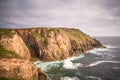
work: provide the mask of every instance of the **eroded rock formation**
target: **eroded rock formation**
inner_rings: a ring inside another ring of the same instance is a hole
[[[18,59],[12,58],[14,59],[1,59],[0,62],[0,80],[2,76],[2,78],[7,78],[11,80],[13,79],[16,80],[18,79],[23,80],[21,79],[30,80],[39,80],[37,79],[44,80],[49,80],[49,79],[45,73],[44,72],[43,73],[41,69],[36,67],[35,65],[30,62],[31,61]]]
[[[10,50],[15,52],[22,57],[29,60],[31,59],[31,55],[29,49],[28,48],[21,37],[16,33],[17,34],[15,34],[11,37],[5,37],[7,36],[2,37],[0,43],[8,50]]]
[[[103,47],[101,43],[98,40],[94,39],[77,29],[58,28],[33,28],[35,29],[29,28],[31,29],[21,29],[11,30],[12,36],[11,38],[6,36],[2,36],[0,43],[1,41],[1,43],[6,49],[14,51],[22,57],[27,59],[31,59],[31,57],[36,57],[41,60],[46,61],[48,61],[61,60],[66,58],[72,56],[82,53],[83,53],[91,49],[99,47]]]

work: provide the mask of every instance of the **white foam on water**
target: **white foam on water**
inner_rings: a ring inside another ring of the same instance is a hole
[[[120,45],[104,45],[108,48],[120,48]]]
[[[120,63],[120,61],[107,61],[103,60],[101,61],[96,61],[92,63],[87,66],[84,67],[92,67],[102,63]]]
[[[88,51],[87,54],[88,52],[91,53],[97,53],[97,51],[93,49],[93,50]]]
[[[73,63],[72,60],[74,59],[69,58],[67,60],[66,58],[63,62],[63,68],[68,69],[78,69],[76,68],[80,67],[84,65],[81,63]]]
[[[92,76],[88,76],[85,78],[96,80],[103,80],[101,78]]]
[[[63,68],[70,69],[76,69],[77,67],[83,65],[80,63],[73,63],[72,61],[86,57],[83,55],[85,54],[83,54],[73,57],[71,57],[61,61],[45,62],[39,61],[34,62],[34,63],[37,67],[41,67],[43,71],[46,71],[52,67],[59,67],[60,65],[58,64],[63,63]]]
[[[61,79],[59,80],[81,80],[77,77],[61,77]]]
[[[68,59],[72,61],[73,60],[75,60],[80,59],[85,57],[85,55],[83,54],[80,55],[68,58],[67,57],[67,61]],[[65,58],[65,60],[66,60],[66,59]],[[64,61],[64,60],[63,59],[63,61]]]
[[[109,51],[111,49],[105,48],[94,48],[94,49],[87,52],[85,53],[89,53],[97,55],[103,55],[104,53],[102,52],[107,51]]]
[[[104,54],[99,52],[95,49],[89,51],[86,53],[89,53],[97,55],[101,55]]]
[[[77,69],[79,67],[83,67],[83,64],[81,63],[74,63],[74,68]]]
[[[109,51],[111,49],[105,48],[96,48],[93,50],[100,51]]]
[[[111,49],[105,48],[94,48],[94,49],[87,52],[92,53],[96,53],[105,51],[109,51]]]
[[[57,67],[58,67],[61,62],[62,64],[62,61],[58,61],[48,62],[37,61],[33,63],[38,67],[41,67],[43,71],[45,71],[54,66]]]
[[[63,61],[63,68],[68,69],[74,69],[73,63],[69,60],[71,59],[67,59]]]

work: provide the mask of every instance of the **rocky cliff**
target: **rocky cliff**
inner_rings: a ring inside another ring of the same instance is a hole
[[[30,59],[35,57],[41,60],[46,61],[50,61],[59,60],[72,56],[76,55],[97,47],[103,47],[101,43],[98,40],[94,39],[77,29],[58,28],[37,28],[33,29],[32,28],[28,29],[19,29],[9,30],[9,35],[10,33],[11,37],[7,35],[2,35],[0,41],[1,45],[4,46],[5,49],[10,50],[15,52],[20,56],[23,58],[30,60]]]
[[[41,68],[39,68],[35,67],[35,65],[31,63],[31,62],[27,60],[23,60],[14,58],[10,59],[0,59],[0,80],[49,80],[49,79],[45,73],[43,72],[42,72]]]
[[[94,48],[103,47],[104,47],[99,41],[93,38],[79,30],[70,28],[71,29],[65,28],[29,28],[27,29],[0,29],[0,77],[12,77],[16,76],[18,78],[22,78],[30,80],[30,79],[37,80],[39,77],[40,79],[41,80],[49,80],[47,76],[41,69],[37,69],[33,64],[28,61],[31,60],[36,60],[49,61],[60,60],[83,53]],[[13,58],[17,58],[18,59],[13,59]],[[13,76],[10,76],[11,75]]]

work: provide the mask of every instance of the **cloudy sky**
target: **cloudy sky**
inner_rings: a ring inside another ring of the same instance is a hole
[[[92,36],[120,36],[120,0],[0,0],[0,28],[4,27],[5,28],[11,28],[30,27],[71,27],[77,28],[88,34]]]

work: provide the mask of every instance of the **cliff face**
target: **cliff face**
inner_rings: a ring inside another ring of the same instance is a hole
[[[15,52],[20,56],[26,59],[30,60],[31,58],[30,52],[27,47],[26,45],[20,36],[17,35],[19,34],[14,34],[11,38],[9,37],[2,37],[1,40],[2,45],[8,50],[14,51]]]
[[[14,80],[23,80],[21,79],[30,80],[39,80],[37,79],[44,80],[50,80],[44,72],[42,72],[41,68],[37,68],[28,60],[34,60],[32,59],[36,58],[40,60],[47,61],[61,60],[64,59],[68,57],[75,56],[75,55],[83,53],[91,49],[100,47],[104,47],[98,40],[94,39],[77,29],[58,28],[33,28],[35,29],[29,28],[31,29],[0,29],[0,79],[5,78],[12,78],[8,80],[13,80],[13,78],[17,78]]]
[[[23,60],[14,58],[12,59],[1,59],[0,62],[0,80],[40,80],[38,79],[43,80],[49,80],[49,79],[45,73],[41,70],[31,63],[29,63],[31,62],[27,60]]]
[[[95,39],[94,39],[77,29],[58,28],[57,28],[37,28],[33,29],[21,29],[11,30],[12,36],[11,38],[6,36],[2,36],[0,41],[1,43],[5,48],[5,49],[15,51],[17,54],[26,59],[31,59],[31,57],[36,57],[41,60],[46,61],[50,61],[59,60],[72,56],[82,53],[89,50],[93,48],[99,47],[103,47],[101,43]]]

